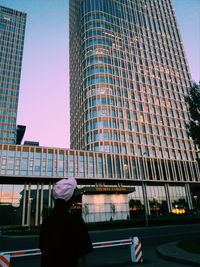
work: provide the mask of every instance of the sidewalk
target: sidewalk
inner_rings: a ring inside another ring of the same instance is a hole
[[[160,256],[168,260],[181,263],[187,264],[190,266],[200,266],[200,255],[188,252],[178,247],[178,242],[172,242],[170,243],[164,244],[158,247],[157,248],[156,250]]]

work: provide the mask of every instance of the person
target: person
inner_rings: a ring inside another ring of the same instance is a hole
[[[41,260],[41,267],[53,267],[57,266],[68,267],[85,267],[87,266],[85,258],[85,255],[92,251],[92,244],[85,224],[83,220],[80,216],[70,213],[70,206],[72,205],[74,197],[74,193],[77,186],[77,182],[73,177],[68,179],[63,179],[56,183],[53,188],[53,196],[55,200],[55,206],[50,216],[45,219],[41,227],[39,243],[39,247],[42,253]]]

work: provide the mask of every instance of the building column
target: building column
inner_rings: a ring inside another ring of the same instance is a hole
[[[39,210],[39,183],[37,183],[37,187],[36,191],[37,189],[36,196],[36,207],[35,222],[36,227],[38,224]]]
[[[27,208],[26,219],[27,217],[26,221],[26,225],[30,226],[31,220],[31,183],[29,183],[28,186],[28,193],[27,204]]]
[[[52,200],[51,202],[52,196],[51,198],[52,194],[52,185],[53,184],[49,183],[48,192],[48,208],[50,209],[52,206]]]
[[[168,208],[168,211],[171,212],[172,212],[172,206],[169,190],[169,184],[165,184],[165,191]]]
[[[142,181],[142,187],[143,197],[144,203],[145,219],[146,226],[147,228],[149,224],[148,221],[148,215],[150,215],[149,203],[148,201],[146,189],[146,186],[143,180]]]
[[[42,224],[43,218],[43,213],[42,215],[43,211],[43,183],[41,183],[41,189],[40,200],[40,204],[39,219],[39,224]]]
[[[191,195],[189,184],[187,184],[189,183],[185,184],[186,197],[188,204],[189,210],[193,209],[193,205]]]
[[[25,182],[24,187],[24,193],[23,200],[22,215],[22,226],[25,226],[25,218],[26,204],[26,195],[27,185]]]

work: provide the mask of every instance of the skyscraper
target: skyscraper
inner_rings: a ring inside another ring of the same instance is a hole
[[[55,148],[38,146],[28,143],[24,145],[14,145],[0,144],[0,200],[1,216],[0,224],[8,224],[37,225],[42,223],[43,215],[53,205],[51,196],[53,183],[62,178],[75,177],[82,191],[82,203],[77,206],[87,222],[126,219],[130,216],[137,217],[145,215],[147,225],[148,215],[157,216],[172,213],[182,214],[200,208],[200,186],[199,181],[200,173],[195,157],[192,140],[188,137],[186,128],[189,118],[184,98],[191,83],[191,79],[182,44],[170,0],[70,0],[70,67],[71,129],[71,149]],[[11,207],[13,222],[7,215],[8,203]]]
[[[76,0],[70,2],[70,60],[71,126],[71,147],[75,149],[82,149],[149,157],[156,159],[166,159],[190,161],[194,161],[194,150],[192,142],[188,136],[186,128],[189,118],[184,97],[191,85],[191,78],[171,0],[155,0],[151,1],[143,0],[132,1],[128,0],[121,1],[117,0]]]
[[[12,144],[16,142],[16,135],[17,133],[16,126],[18,103],[20,82],[22,59],[23,50],[26,19],[26,14],[22,12],[5,7],[0,6],[0,143],[5,143]]]

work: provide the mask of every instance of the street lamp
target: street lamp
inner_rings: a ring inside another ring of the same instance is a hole
[[[142,178],[142,185],[143,197],[144,201],[145,215],[145,222],[147,228],[149,226],[148,215],[148,209],[147,202],[148,200],[146,194],[145,186],[144,182],[143,175],[141,176]],[[144,157],[146,154],[146,152],[144,152],[143,155]],[[143,161],[143,156],[142,159]],[[144,169],[144,166],[143,167]]]

